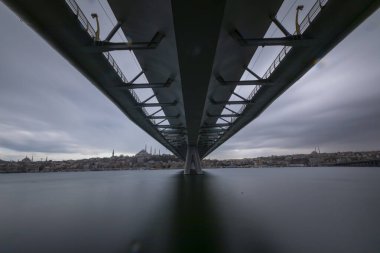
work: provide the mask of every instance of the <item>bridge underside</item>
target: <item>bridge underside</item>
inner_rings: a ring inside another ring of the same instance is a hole
[[[37,0],[2,0],[39,33],[107,96],[136,124],[179,157],[184,159],[188,156],[186,170],[200,173],[200,160],[210,153],[258,116],[279,96],[294,83],[366,18],[380,6],[380,0],[318,0],[312,8],[304,20],[300,20],[300,28],[298,32],[284,30],[275,17],[283,2],[282,0],[261,1],[243,0],[197,0],[193,1],[163,0],[107,0],[118,22],[114,30],[120,29],[130,41],[126,43],[110,42],[109,38],[96,38],[96,34],[74,0],[59,1]],[[108,52],[112,50],[133,50],[140,65],[149,83],[140,86],[125,78]],[[282,51],[264,75],[260,76],[247,67],[258,46],[283,45]],[[149,103],[149,99],[142,102],[132,90],[136,88],[152,88],[158,103]],[[239,100],[231,100],[237,85],[247,85],[254,87],[250,96]],[[273,21],[285,33],[281,38],[263,38]],[[146,107],[156,107],[164,112],[164,116],[157,116],[146,111]],[[256,78],[244,82],[240,81],[244,71],[248,71]],[[241,105],[239,110],[232,110],[230,105]],[[168,120],[166,125],[158,123],[158,119]],[[111,31],[108,37],[113,37]],[[228,114],[224,113],[227,108]]]

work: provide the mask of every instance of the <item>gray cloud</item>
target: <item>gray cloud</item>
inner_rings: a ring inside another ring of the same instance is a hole
[[[0,59],[0,159],[19,158],[31,153],[50,153],[57,157],[61,157],[59,153],[66,153],[76,158],[82,155],[110,154],[113,148],[118,153],[134,153],[143,148],[145,144],[159,148],[163,151],[163,147],[135,125],[110,101],[41,38],[0,2],[0,28],[2,33],[8,36],[1,36]]]

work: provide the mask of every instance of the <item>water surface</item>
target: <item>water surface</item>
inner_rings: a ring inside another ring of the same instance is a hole
[[[0,253],[37,252],[228,252],[308,252],[349,252],[365,253],[380,252],[380,168],[335,168],[266,168],[244,169],[219,169],[207,170],[204,176],[185,176],[178,170],[86,172],[19,174],[0,174]]]

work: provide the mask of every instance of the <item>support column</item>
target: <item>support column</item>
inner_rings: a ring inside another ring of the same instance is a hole
[[[203,174],[201,167],[200,159],[198,151],[198,148],[195,146],[188,146],[187,151],[185,166],[184,170],[184,174],[191,175],[196,175]]]

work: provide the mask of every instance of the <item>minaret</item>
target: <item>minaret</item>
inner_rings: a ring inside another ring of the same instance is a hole
[[[152,155],[152,145],[150,148],[150,155]]]
[[[112,159],[114,156],[114,150],[113,148],[112,155]]]
[[[159,154],[158,152],[159,156],[161,155],[160,152],[160,148],[159,150]]]

